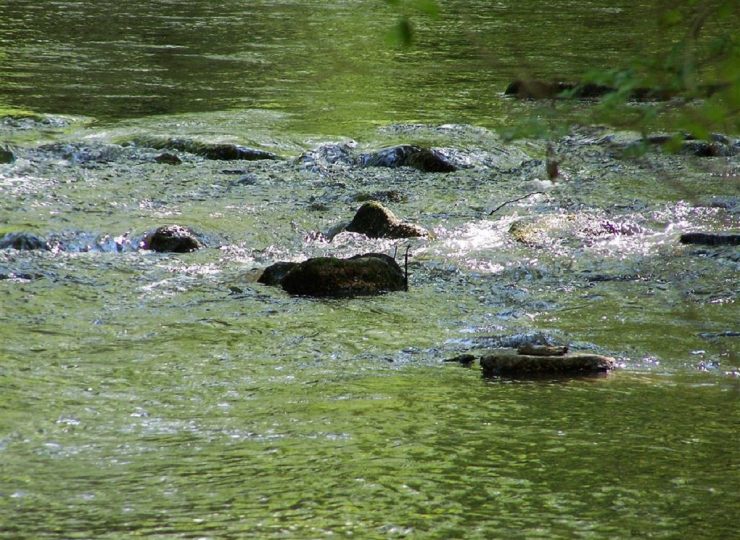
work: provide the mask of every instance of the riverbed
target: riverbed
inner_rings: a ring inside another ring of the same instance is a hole
[[[215,31],[248,23],[212,11],[211,2],[188,2],[188,14],[135,1],[110,17],[139,33],[89,35],[81,44],[73,25],[103,20],[98,3],[64,2],[68,11],[20,1],[28,10],[3,32],[5,48],[18,58],[0,93],[6,105],[37,111],[0,118],[0,142],[13,156],[0,165],[0,233],[27,232],[45,241],[45,249],[0,251],[0,538],[318,538],[328,536],[371,538],[732,538],[738,504],[738,246],[682,245],[680,234],[698,231],[738,233],[738,139],[727,133],[716,156],[698,156],[690,144],[675,154],[654,145],[637,153],[641,134],[604,127],[575,126],[549,139],[505,139],[499,132],[514,115],[536,113],[542,105],[505,98],[503,80],[518,56],[510,52],[499,69],[473,80],[485,57],[471,61],[452,30],[508,28],[527,15],[504,5],[498,19],[476,3],[469,17],[450,15],[444,46],[420,55],[420,65],[384,51],[382,18],[360,34],[352,2],[323,3],[299,30],[288,24],[300,6],[290,3],[256,2],[248,39],[229,41]],[[378,252],[401,258],[409,250],[409,290],[370,297],[327,299],[296,297],[256,282],[262,270],[274,262]],[[525,379],[483,378],[478,364],[466,367],[446,360],[525,342],[556,344],[615,357],[619,367],[602,377]],[[425,238],[391,240],[335,231],[371,198],[431,233]],[[459,166],[453,173],[431,173],[409,168],[362,167],[358,156],[401,143],[437,149]],[[275,154],[271,160],[214,160],[193,152],[154,148],[147,141],[176,139],[209,143],[233,143]],[[192,227],[206,246],[191,253],[155,253],[140,246],[147,232],[166,223]],[[334,76],[324,80],[315,41],[325,27],[320,15],[335,21]],[[50,32],[41,57],[34,23],[55,15],[66,17],[71,27]],[[344,69],[358,40],[377,40],[363,70]],[[201,20],[223,51],[181,33],[194,20]],[[609,12],[595,6],[588,12],[605,23],[634,15],[626,5]],[[559,160],[559,177],[550,183],[546,170],[548,141]],[[416,87],[435,98],[422,108],[406,90]],[[595,37],[586,35],[571,50],[578,59]],[[536,38],[528,44],[556,62],[556,55]],[[429,74],[456,61],[459,68],[432,80]],[[434,24],[418,16],[423,44]],[[178,165],[158,159],[165,152],[178,156]],[[181,85],[177,75],[202,71]],[[52,66],[74,52],[78,61]],[[273,65],[291,66],[292,79]],[[101,64],[110,53],[123,61]]]

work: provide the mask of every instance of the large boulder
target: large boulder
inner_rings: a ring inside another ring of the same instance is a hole
[[[400,145],[394,147],[386,148],[370,154],[364,154],[360,156],[360,164],[364,167],[386,167],[395,168],[403,166],[411,167],[424,172],[446,173],[456,171],[457,167],[448,160],[440,151],[421,147],[414,145]]]
[[[374,295],[392,291],[406,290],[407,286],[406,276],[394,259],[384,254],[370,253],[343,259],[328,257],[311,258],[301,263],[277,263],[267,268],[258,281],[265,284],[280,285],[288,294],[321,297],[346,297],[364,295]]]
[[[0,249],[31,250],[49,250],[50,248],[46,240],[33,234],[25,232],[11,232],[0,237]]]
[[[158,252],[164,252],[185,253],[194,251],[204,247],[204,244],[190,228],[185,227],[178,225],[168,225],[159,227],[145,235],[141,242],[140,247]]]
[[[397,218],[392,212],[377,201],[372,201],[364,204],[359,208],[350,224],[345,229],[346,231],[360,233],[372,238],[402,238],[427,236],[427,231],[421,227],[410,223],[404,222]]]

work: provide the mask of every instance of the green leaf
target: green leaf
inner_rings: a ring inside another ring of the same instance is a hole
[[[413,29],[410,21],[405,17],[401,17],[387,35],[386,40],[390,45],[395,46],[408,47],[412,45],[414,37]]]

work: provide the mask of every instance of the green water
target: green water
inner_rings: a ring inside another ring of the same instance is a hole
[[[47,252],[0,250],[0,538],[596,538],[735,538],[740,504],[738,373],[737,248],[682,246],[676,240],[683,230],[738,231],[738,157],[700,158],[655,153],[630,161],[600,139],[609,130],[584,131],[555,141],[565,178],[554,190],[487,213],[501,203],[533,190],[528,183],[542,175],[543,141],[504,143],[491,131],[540,106],[503,99],[500,91],[521,72],[571,76],[650,48],[650,4],[580,2],[447,2],[438,21],[413,11],[419,47],[396,51],[384,39],[397,14],[383,2],[36,2],[17,0],[0,4],[0,105],[52,114],[46,121],[2,120],[0,142],[11,144],[17,160],[0,166],[0,233],[26,229],[65,247]],[[297,299],[253,281],[267,264],[318,255],[402,251],[411,244],[411,290],[372,298],[333,300]],[[459,353],[483,351],[526,335],[616,356],[621,368],[601,378],[517,381],[481,378],[480,370],[443,362]],[[294,159],[324,142],[357,140],[357,152],[405,141],[465,151],[475,166],[447,175],[406,170],[327,166],[312,170]],[[352,217],[360,194],[398,190],[394,212],[433,231],[432,238],[398,242],[341,235],[329,244],[318,233]],[[286,159],[274,162],[215,162],[184,154],[182,166],[158,165],[151,150],[117,146],[141,135],[238,142],[276,152]],[[156,254],[134,249],[141,234],[163,223],[182,223],[201,231],[210,247],[187,255]],[[507,231],[519,218],[535,222],[533,243],[519,243]],[[606,234],[603,222],[624,226],[625,234]],[[117,250],[113,238],[132,239]]]

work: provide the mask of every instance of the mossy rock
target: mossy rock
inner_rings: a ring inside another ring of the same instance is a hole
[[[406,290],[405,275],[393,258],[383,254],[369,253],[345,259],[330,257],[311,258],[301,263],[277,263],[267,268],[258,281],[270,285],[279,285],[288,293],[294,295],[321,297],[346,297],[381,294],[386,292]]]
[[[160,252],[186,253],[194,251],[204,247],[204,244],[190,228],[178,225],[166,225],[158,228],[146,234],[141,243],[142,248]]]
[[[350,224],[346,227],[345,231],[360,233],[372,238],[397,238],[420,237],[427,236],[428,232],[419,226],[399,220],[392,212],[377,201],[372,201],[364,204],[359,208]]]
[[[588,353],[566,353],[550,355],[544,354],[522,354],[513,350],[500,350],[484,356],[480,360],[483,375],[487,377],[493,376],[514,377],[531,377],[557,375],[583,375],[603,373],[616,368],[616,361],[610,357]]]

